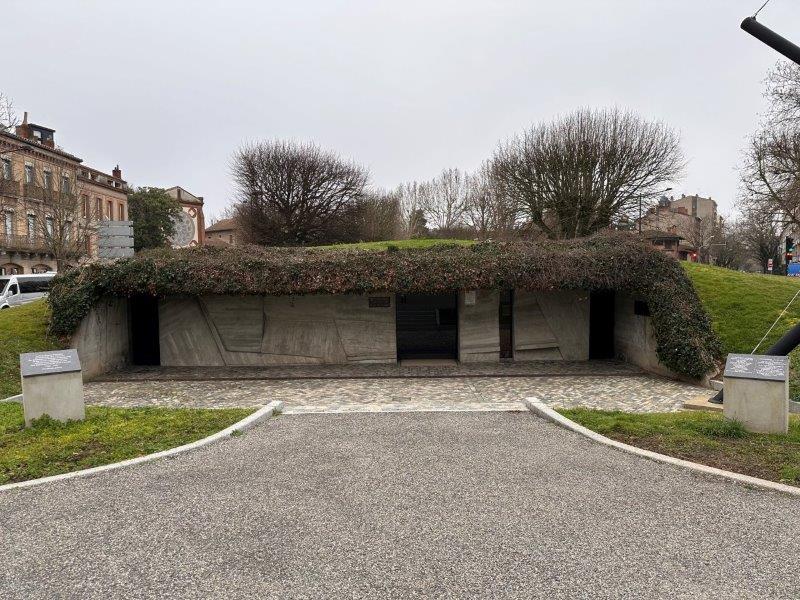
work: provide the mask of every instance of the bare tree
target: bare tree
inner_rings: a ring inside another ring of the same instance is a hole
[[[465,210],[465,216],[467,223],[474,229],[478,239],[485,239],[491,237],[502,240],[509,240],[515,235],[519,221],[520,209],[516,200],[507,193],[500,181],[493,180],[490,165],[485,165],[474,175],[468,178],[468,192]]]
[[[445,169],[441,174],[432,180],[422,185],[422,208],[429,224],[440,230],[447,231],[453,230],[464,224],[464,217],[470,188],[468,176],[458,169]]]
[[[10,130],[20,123],[20,122],[16,114],[12,100],[0,91],[0,131]]]
[[[781,126],[792,124],[797,124],[800,119],[800,66],[790,62],[780,61],[775,66],[768,74],[765,80],[765,96],[770,102],[770,107],[767,118],[771,124]]]
[[[426,192],[424,185],[415,181],[401,184],[393,193],[397,198],[400,221],[399,227],[401,236],[405,239],[410,239],[424,234],[427,230],[427,220],[424,213],[423,207],[425,203],[424,196]]]
[[[620,215],[637,211],[641,199],[654,198],[665,183],[676,181],[683,171],[684,162],[678,134],[663,123],[646,121],[630,112],[583,109],[549,123],[534,126],[519,136],[500,144],[495,152],[492,163],[493,176],[526,211],[532,222],[550,238],[569,238],[587,235],[609,226]]]
[[[368,180],[368,172],[364,168],[314,144],[275,140],[244,145],[233,154],[231,169],[238,191],[239,200],[235,207],[236,216],[245,242],[269,245],[284,244],[293,245],[339,240],[329,238],[329,233],[345,210],[363,197]]]
[[[27,235],[41,243],[46,252],[52,255],[59,271],[78,262],[81,258],[88,255],[90,243],[97,230],[97,223],[102,217],[89,204],[88,197],[82,193],[82,187],[77,179],[75,170],[51,165],[39,173],[33,185],[27,189],[31,197],[26,200]]]
[[[756,261],[763,273],[767,273],[768,261],[772,258],[775,269],[781,262],[782,251],[780,247],[784,225],[770,210],[759,209],[757,205],[752,204],[745,211],[739,225],[739,234],[748,252],[749,257]]]

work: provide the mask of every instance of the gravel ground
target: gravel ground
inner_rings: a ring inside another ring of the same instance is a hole
[[[740,487],[627,455],[588,441],[526,413],[471,413],[333,414],[278,417],[243,435],[183,456],[89,478],[0,493],[0,598],[344,598],[487,598],[648,598],[652,597],[795,598],[800,594],[800,502],[790,497]]]

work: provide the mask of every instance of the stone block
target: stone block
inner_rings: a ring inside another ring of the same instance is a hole
[[[86,417],[83,393],[83,381],[77,351],[73,350],[21,354],[20,359],[24,418],[26,426],[30,426],[34,420],[46,415],[54,419],[64,422],[71,420],[82,420]]]
[[[788,357],[780,356],[739,355],[731,354],[728,358],[724,375],[724,417],[741,422],[746,430],[754,432],[786,434],[788,430],[789,398],[788,371]]]

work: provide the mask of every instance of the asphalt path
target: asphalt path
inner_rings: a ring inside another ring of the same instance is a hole
[[[90,477],[0,493],[0,598],[664,598],[795,598],[800,596],[800,502],[796,498],[750,489],[642,459],[591,442],[526,413],[475,413],[330,414],[280,416],[244,434],[185,455]]]

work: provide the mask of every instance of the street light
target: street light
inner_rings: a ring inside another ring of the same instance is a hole
[[[644,196],[640,194],[639,199],[639,209],[638,230],[638,234],[641,235],[642,233],[642,200]],[[655,192],[655,194],[662,194],[673,190],[673,187],[668,187],[658,192]]]

